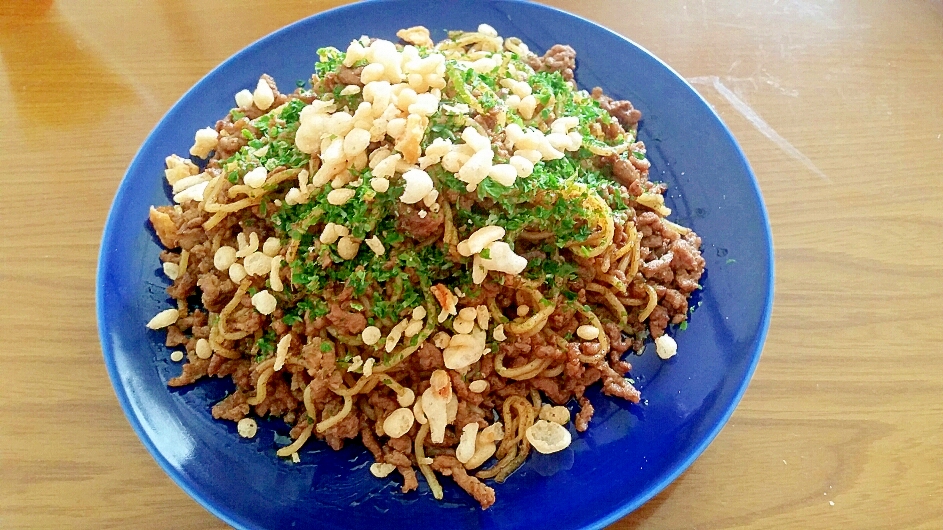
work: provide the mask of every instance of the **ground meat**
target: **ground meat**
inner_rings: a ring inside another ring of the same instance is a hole
[[[602,371],[603,387],[603,393],[606,395],[619,397],[627,400],[633,403],[639,403],[641,396],[640,392],[625,378],[613,370],[607,364],[599,364]]]
[[[481,125],[485,130],[490,131],[494,130],[497,126],[498,120],[498,116],[502,113],[499,108],[495,107],[487,112],[486,114],[479,114],[475,116],[474,121]],[[509,158],[508,156],[503,158]],[[499,154],[499,158],[501,158]]]
[[[336,303],[331,305],[330,310],[326,317],[333,325],[337,327],[340,332],[349,335],[356,335],[362,332],[366,328],[367,322],[366,318],[360,313],[355,313],[342,310],[339,305]]]
[[[329,429],[324,433],[325,441],[335,450],[342,449],[345,439],[352,439],[357,437],[359,433],[360,421],[358,414],[352,412],[338,423]]]
[[[625,361],[614,359],[610,359],[610,365],[614,371],[623,376],[624,376],[631,371],[632,365]]]
[[[649,236],[655,234],[660,235],[664,229],[663,224],[659,216],[653,212],[649,211],[644,211],[637,216],[636,221],[636,226],[639,232],[644,236]]]
[[[230,279],[221,280],[216,274],[203,274],[197,282],[197,286],[201,289],[202,293],[201,299],[207,310],[214,312],[219,313],[231,299],[236,287]]]
[[[594,413],[594,408],[588,398],[584,397],[579,398],[580,409],[574,419],[574,423],[575,427],[578,432],[584,432],[588,429],[589,423]]]
[[[188,272],[184,272],[182,271],[172,285],[167,288],[167,292],[170,297],[177,299],[186,299],[193,293],[196,286],[197,280],[196,276],[192,275]]]
[[[610,341],[610,349],[620,355],[627,351],[631,344],[631,342],[626,340],[625,339],[619,326],[614,323],[604,323],[603,327]]]
[[[224,119],[217,122],[215,128],[219,134],[219,141],[215,151],[214,159],[221,160],[226,160],[248,143],[248,140],[242,135],[241,130],[248,127],[248,119],[241,119],[233,122],[230,115]]]
[[[175,325],[182,330],[184,330],[195,327],[205,326],[207,322],[207,314],[199,309],[197,309],[187,315],[179,318]]]
[[[380,461],[383,455],[382,450],[373,432],[366,424],[362,424],[360,428],[360,435],[365,447],[370,451],[376,461]]]
[[[665,295],[662,298],[660,303],[667,308],[672,315],[682,316],[687,312],[688,305],[686,297],[678,291],[674,289],[666,289]]]
[[[170,379],[167,386],[176,387],[186,386],[193,383],[203,377],[207,374],[207,368],[209,364],[209,360],[199,359],[194,356],[189,358],[188,363],[183,366],[181,375]]]
[[[221,158],[228,158],[241,149],[241,147],[247,143],[244,137],[238,136],[227,136],[219,138],[217,149]]]
[[[412,440],[407,436],[401,436],[401,437],[389,439],[386,445],[389,448],[394,451],[407,455],[411,454],[412,450]]]
[[[605,110],[613,117],[617,119],[622,126],[628,129],[635,129],[642,116],[641,112],[633,107],[630,101],[624,100],[614,100],[610,97],[605,95],[600,87],[595,87],[592,92],[592,97],[599,102],[600,106]]]
[[[187,343],[188,339],[185,334],[181,331],[179,327],[175,325],[172,325],[167,328],[167,333],[165,341],[165,345],[172,348]]]
[[[642,175],[640,171],[632,164],[628,161],[614,156],[614,160],[612,163],[612,175],[618,182],[628,187],[632,186]]]
[[[528,60],[528,64],[537,71],[553,71],[560,72],[566,81],[574,79],[574,70],[576,67],[576,53],[574,49],[567,45],[556,44],[549,49],[542,57],[533,56]]]
[[[249,296],[244,295],[242,302],[244,309],[237,312],[235,311],[231,314],[227,321],[227,325],[230,331],[244,331],[249,333],[253,333],[262,328],[265,321],[265,316],[258,313],[255,309],[251,307],[251,300]]]
[[[417,240],[424,240],[436,236],[440,236],[444,229],[444,215],[441,210],[437,212],[433,212],[427,209],[423,208],[421,204],[413,205],[408,205],[397,201],[397,226],[401,234],[407,235]],[[419,211],[426,211],[424,218],[420,215]]]
[[[432,468],[447,476],[452,476],[457,485],[478,501],[483,509],[486,509],[495,503],[495,494],[494,489],[490,487],[475,477],[468,475],[462,464],[453,456],[444,455],[435,457],[432,464]]]
[[[558,331],[556,332],[562,335],[565,335],[574,333],[579,324],[578,320],[574,317],[577,310],[572,305],[566,304],[557,306],[554,312],[549,318],[549,322],[553,329]]]
[[[425,342],[416,353],[420,368],[426,371],[430,371],[441,368],[444,368],[444,363],[442,351],[431,343],[429,342]]]
[[[704,259],[692,244],[688,241],[684,239],[678,239],[672,242],[671,248],[671,252],[675,255],[674,264],[685,270],[691,271],[703,268],[704,264]]]
[[[489,300],[496,298],[501,290],[501,286],[491,282],[485,282],[476,293],[466,293],[466,297],[462,299],[462,303],[463,307],[474,307],[483,304],[487,304]],[[506,274],[505,279],[506,280],[514,278],[514,277]],[[495,278],[501,273],[491,273]]]
[[[364,86],[361,80],[361,74],[364,67],[349,67],[341,65],[336,73],[330,72],[325,75],[323,82],[325,89],[330,91],[339,85],[351,85]]]
[[[214,355],[210,358],[210,362],[207,368],[207,375],[213,376],[217,376],[223,368],[223,365],[230,360],[220,355]]]
[[[364,67],[349,67],[341,65],[337,73],[337,81],[345,85],[352,85],[363,86],[361,79],[361,74]]]
[[[184,223],[178,227],[178,242],[181,248],[189,251],[196,245],[202,242],[205,237],[201,224],[206,220],[197,214],[189,218],[184,218]],[[193,210],[187,210],[184,212],[193,212]]]
[[[675,273],[675,282],[678,287],[678,290],[686,295],[691,293],[700,287],[699,280],[703,271],[699,270],[694,273],[689,273],[686,271],[679,271]]]
[[[674,273],[671,264],[674,255],[669,251],[660,258],[647,262],[641,264],[640,270],[645,277],[649,279],[664,283],[670,283],[674,277]]]
[[[401,489],[402,494],[418,489],[418,480],[415,471],[412,467],[397,467],[397,471],[404,477],[404,483]]]
[[[394,465],[398,467],[410,467],[411,463],[410,458],[403,453],[399,451],[392,451],[384,456],[384,462]]]
[[[531,380],[531,385],[535,388],[541,391],[551,400],[558,405],[564,405],[569,399],[569,394],[562,392],[557,381],[553,379],[544,377],[536,377]]]
[[[664,332],[668,325],[669,321],[669,315],[667,309],[660,305],[657,305],[654,309],[648,319],[649,330],[652,338],[657,338],[664,334]]]
[[[262,402],[255,406],[256,413],[260,416],[264,416],[270,414],[276,416],[281,416],[295,409],[299,401],[290,390],[290,386],[284,379],[284,374],[278,372],[269,379],[267,392],[265,398]]]
[[[531,338],[515,336],[512,341],[500,343],[499,351],[505,354],[506,358],[511,359],[530,353],[532,347],[530,339]]]
[[[476,406],[482,402],[483,398],[481,394],[469,391],[466,381],[464,379],[463,375],[456,372],[450,372],[453,392],[458,398],[461,403],[467,403]]]
[[[567,359],[564,368],[564,372],[568,378],[576,378],[583,374],[585,370],[584,365],[580,362],[579,357],[581,353],[580,344],[571,342],[567,346]]]
[[[250,406],[247,402],[247,395],[243,392],[234,392],[212,407],[212,416],[216,419],[224,419],[232,421],[239,421],[248,415],[250,411]]]
[[[375,391],[376,392],[371,392],[367,398],[367,402],[374,410],[378,418],[384,418],[398,408],[399,408],[399,403],[391,396],[396,395],[391,392]]]
[[[456,432],[460,432],[463,427],[470,423],[478,423],[481,428],[487,427],[486,417],[490,418],[490,414],[479,407],[473,404],[469,401],[461,401],[460,399],[455,419],[453,423],[455,427]],[[481,395],[477,395],[479,403]]]

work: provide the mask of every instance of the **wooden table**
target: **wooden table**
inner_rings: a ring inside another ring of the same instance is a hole
[[[557,1],[550,3],[606,25],[646,47],[686,77],[716,109],[740,142],[758,177],[772,221],[777,268],[775,309],[763,358],[744,400],[717,439],[687,472],[650,502],[612,527],[620,529],[745,528],[943,528],[943,2],[880,0]],[[262,10],[249,1],[199,0],[108,2],[6,0],[0,7],[0,139],[0,485],[0,528],[216,528],[225,526],[174,485],[149,456],[123,416],[106,375],[96,331],[93,293],[99,240],[111,199],[136,149],[165,111],[201,76],[242,47],[281,26],[342,2],[293,0]]]

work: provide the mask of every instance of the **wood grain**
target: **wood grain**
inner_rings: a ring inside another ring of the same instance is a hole
[[[943,85],[943,1],[772,0],[660,1],[557,0],[548,3],[604,24],[652,51],[692,82],[733,131],[757,174],[772,222],[776,257],[776,300],[768,342],[752,384],[729,424],[697,462],[664,492],[615,525],[614,529],[831,528],[943,528]],[[242,47],[283,25],[343,2],[325,1],[258,2],[217,0],[105,2],[7,0],[0,8],[0,139],[0,343],[3,383],[0,393],[0,528],[222,528],[226,526],[194,502],[156,466],[125,420],[107,379],[95,328],[94,279],[99,238],[112,197],[134,152],[163,113],[201,76]]]

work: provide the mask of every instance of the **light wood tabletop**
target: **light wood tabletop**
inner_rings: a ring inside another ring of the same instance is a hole
[[[756,173],[771,218],[776,260],[776,291],[771,327],[759,367],[739,407],[715,441],[679,479],[612,529],[823,528],[943,528],[943,1],[849,0],[559,0],[548,3],[604,25],[653,52],[691,82],[730,127]],[[160,0],[111,2],[5,0],[0,7],[0,383],[0,528],[221,528],[226,526],[179,489],[151,458],[125,418],[109,382],[96,330],[94,290],[99,241],[112,198],[135,152],[161,117],[190,86],[223,60],[255,40],[287,24],[342,3],[335,1]]]

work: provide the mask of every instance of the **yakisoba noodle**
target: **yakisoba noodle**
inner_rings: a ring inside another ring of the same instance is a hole
[[[629,349],[640,353],[647,338],[655,338],[659,355],[673,355],[675,346],[665,329],[686,322],[689,295],[696,289],[704,266],[697,234],[665,219],[664,185],[649,182],[645,146],[635,138],[641,114],[629,103],[575,88],[575,52],[559,44],[537,57],[518,38],[503,39],[485,25],[472,32],[454,32],[436,45],[421,26],[399,32],[400,44],[362,37],[342,51],[324,48],[309,83],[285,95],[268,76],[236,95],[236,107],[214,126],[198,131],[190,154],[206,164],[171,155],[165,173],[176,204],[152,208],[150,219],[165,250],[162,254],[177,309],[163,311],[147,325],[167,329],[166,345],[185,349],[187,362],[170,386],[188,385],[205,376],[231,377],[236,389],[212,408],[214,417],[238,422],[240,435],[255,435],[254,417],[278,416],[290,426],[292,443],[275,448],[277,456],[300,461],[313,437],[339,449],[347,440],[359,439],[377,460],[370,470],[379,478],[397,470],[403,493],[419,488],[417,468],[436,498],[442,498],[441,477],[447,476],[487,508],[496,496],[489,482],[502,482],[535,451],[557,452],[588,427],[594,409],[584,394],[588,385],[601,384],[603,394],[639,402],[640,394],[625,377],[631,367],[622,357]]]

